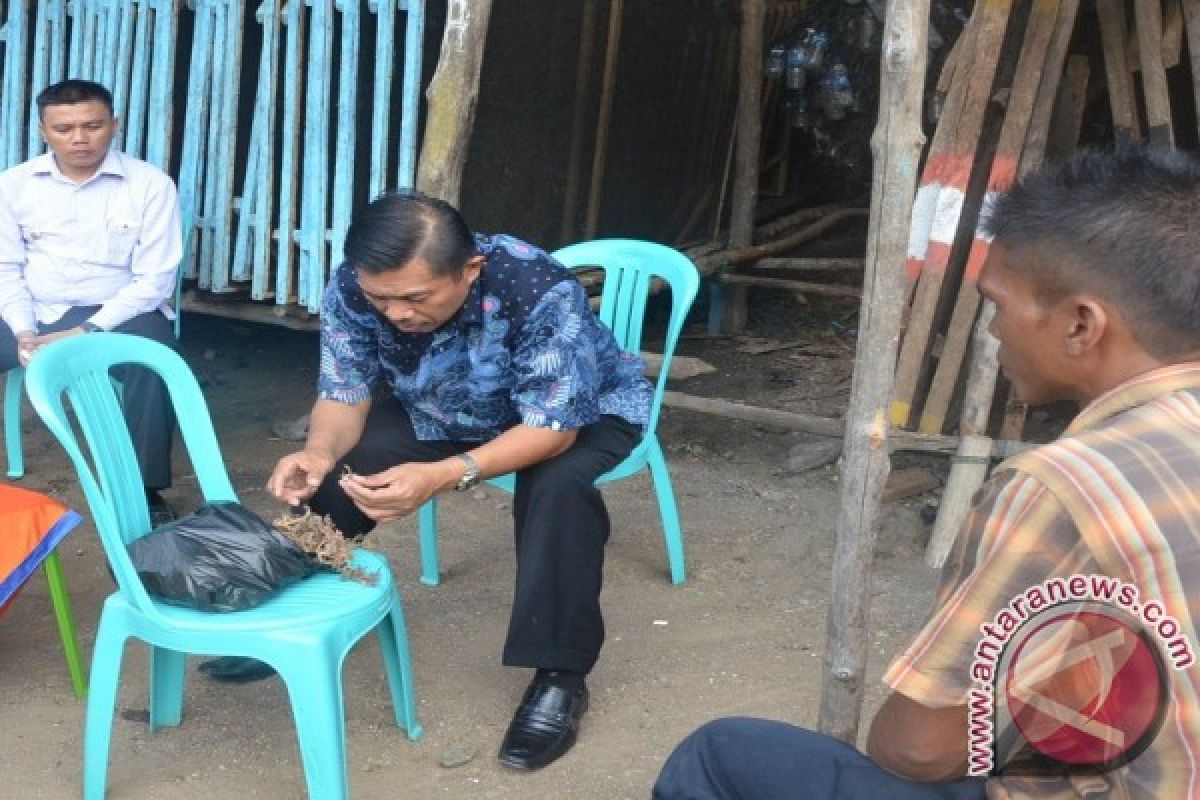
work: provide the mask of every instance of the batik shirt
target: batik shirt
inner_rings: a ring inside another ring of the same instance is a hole
[[[388,388],[409,414],[417,437],[423,440],[487,441],[517,424],[554,430],[573,430],[595,422],[603,415],[614,415],[641,427],[647,423],[652,394],[641,357],[621,351],[611,331],[591,312],[585,290],[572,274],[544,251],[507,235],[476,235],[477,248],[485,261],[460,310],[435,332],[402,333],[369,303],[359,286],[355,269],[345,264],[334,270],[323,300],[321,324],[321,360],[318,393],[321,398],[354,405],[368,399],[381,384]]]
[[[1050,627],[1046,620],[1078,601],[1114,611],[1158,651],[1164,675],[1134,684],[1163,684],[1161,726],[1135,758],[1098,774],[1036,777],[1003,770],[986,784],[990,800],[1200,798],[1200,664],[1196,650],[1200,631],[1200,363],[1186,363],[1144,373],[1096,399],[1077,416],[1060,439],[1006,461],[980,492],[944,568],[934,616],[883,677],[891,688],[928,707],[979,706],[1016,686],[1022,693],[1021,667],[1030,665],[1058,683],[1048,694],[1032,682],[1029,707],[1046,713],[1025,718],[1025,727],[1044,736],[1040,745],[1064,752],[1094,743],[1080,732],[1123,747],[1135,742],[1126,729],[1141,713],[1154,711],[1153,699],[1129,700],[1130,681],[1112,680],[1138,665],[1128,651],[1095,647],[1096,637],[1067,640],[1037,634],[1070,630],[1067,626]],[[1050,706],[1069,684],[1082,709]],[[994,693],[975,691],[992,670],[998,679]],[[1031,657],[1005,661],[1024,642]]]

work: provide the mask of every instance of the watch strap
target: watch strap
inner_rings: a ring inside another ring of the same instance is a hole
[[[477,463],[469,453],[460,453],[455,456],[465,464],[465,470],[455,486],[455,491],[464,491],[471,488],[479,482],[480,478],[480,471]]]

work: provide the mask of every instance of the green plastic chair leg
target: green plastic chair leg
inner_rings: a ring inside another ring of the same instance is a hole
[[[44,563],[45,571],[50,590],[52,602],[75,694],[79,698],[85,698],[88,689],[86,677],[78,645],[75,626],[66,581],[57,552],[50,553]]]
[[[24,476],[24,467],[20,425],[21,402],[24,377],[24,369],[19,366],[8,371],[5,380],[4,406],[3,410],[5,443],[7,456],[7,476],[12,479],[18,479]]]

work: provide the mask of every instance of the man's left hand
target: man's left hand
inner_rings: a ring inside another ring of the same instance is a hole
[[[454,476],[447,473],[443,464],[435,462],[402,464],[371,476],[346,475],[339,478],[339,484],[346,494],[367,517],[377,522],[384,522],[409,515],[418,509],[446,485]]]
[[[85,333],[81,327],[75,327],[66,330],[35,336],[20,342],[19,358],[22,365],[26,367],[38,349],[60,339],[67,338]]]

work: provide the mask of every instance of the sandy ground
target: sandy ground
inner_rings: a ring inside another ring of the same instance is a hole
[[[667,753],[682,736],[706,720],[723,715],[760,715],[812,726],[816,722],[837,488],[836,468],[793,475],[780,470],[793,434],[667,408],[661,423],[685,530],[689,576],[682,587],[670,586],[649,478],[638,477],[606,490],[615,531],[608,552],[604,598],[609,640],[590,682],[592,701],[577,747],[557,764],[531,775],[500,768],[493,757],[529,673],[498,664],[511,593],[512,567],[508,497],[494,488],[446,498],[441,512],[444,582],[436,589],[418,584],[414,522],[406,521],[381,528],[367,544],[389,556],[404,596],[424,738],[412,743],[393,723],[378,650],[369,640],[351,653],[344,670],[349,782],[355,798],[645,798]],[[135,642],[126,648],[109,769],[109,798],[303,798],[305,789],[286,691],[278,678],[250,686],[216,685],[189,669],[183,725],[151,734],[145,722],[147,696],[145,647]],[[308,334],[194,316],[185,326],[184,351],[204,385],[232,478],[245,504],[272,515],[277,509],[261,487],[274,461],[295,446],[271,437],[271,422],[299,415],[311,404],[316,340]],[[0,623],[0,798],[76,798],[80,793],[83,703],[73,698],[42,575],[37,574]],[[876,555],[868,714],[881,697],[878,674],[927,613],[935,577],[919,558],[927,531],[918,512],[924,498],[888,505]],[[823,355],[803,363],[803,353],[752,358],[738,352],[733,341],[692,342],[683,348],[720,366],[717,373],[678,384],[680,390],[763,403],[776,383],[796,410],[823,410],[844,402],[849,366]],[[85,651],[90,652],[101,601],[113,589],[92,529],[79,528],[61,547]],[[51,493],[86,512],[66,459],[26,408],[27,487]],[[177,483],[167,496],[177,508],[190,510],[198,499],[188,463],[177,451]],[[443,767],[442,760],[464,753],[475,755],[461,767]],[[796,396],[810,375],[810,403]]]

